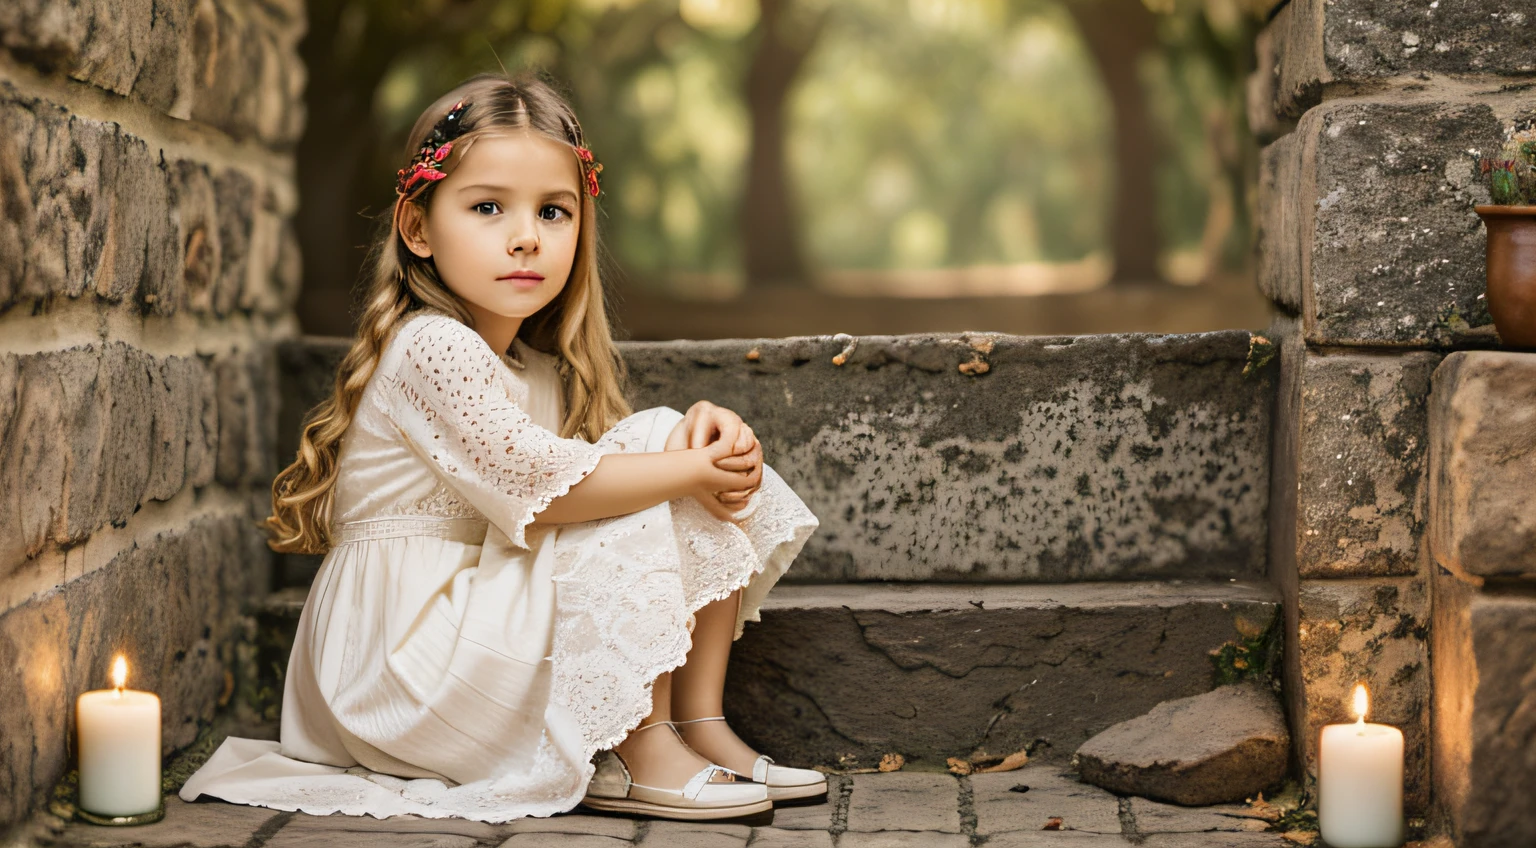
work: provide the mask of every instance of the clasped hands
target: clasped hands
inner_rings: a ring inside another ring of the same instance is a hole
[[[699,401],[693,405],[669,435],[664,450],[706,450],[716,472],[709,475],[711,482],[706,487],[711,496],[696,499],[717,518],[731,521],[760,486],[762,477],[762,449],[751,428],[734,412],[706,401]],[[735,487],[715,490],[716,485]]]

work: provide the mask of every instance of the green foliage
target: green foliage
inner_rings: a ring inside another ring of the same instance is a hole
[[[1278,347],[1264,335],[1250,334],[1250,346],[1242,374],[1246,378],[1251,377],[1264,371],[1278,354]]]
[[[1492,203],[1496,205],[1536,205],[1536,141],[1515,139],[1505,143],[1496,157],[1482,158],[1478,162],[1480,171],[1486,178]]]
[[[1259,681],[1274,685],[1275,672],[1279,664],[1282,639],[1280,632],[1280,619],[1278,615],[1264,631],[1243,635],[1238,640],[1230,641],[1210,652],[1213,669],[1213,677],[1217,686],[1249,681]]]

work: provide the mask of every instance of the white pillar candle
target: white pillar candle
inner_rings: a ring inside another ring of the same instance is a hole
[[[1327,725],[1322,731],[1319,754],[1319,822],[1322,839],[1333,848],[1395,848],[1403,843],[1404,831],[1402,810],[1404,749],[1403,734],[1395,727],[1364,722],[1368,706],[1368,693],[1362,684],[1355,689],[1356,723]]]
[[[103,816],[134,816],[159,810],[161,801],[161,718],[159,698],[152,693],[125,689],[127,662],[119,655],[113,666],[114,689],[89,691],[80,695],[77,701],[79,776],[79,807],[85,811]]]

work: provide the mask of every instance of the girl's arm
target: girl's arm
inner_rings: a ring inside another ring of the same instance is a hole
[[[595,468],[563,495],[551,501],[534,519],[534,524],[558,524],[582,522],[632,513],[668,501],[688,496],[694,497],[717,518],[730,521],[735,510],[714,498],[716,492],[741,489],[752,472],[728,470],[716,467],[715,462],[730,458],[733,445],[718,440],[705,448],[645,453],[616,453],[603,456]]]

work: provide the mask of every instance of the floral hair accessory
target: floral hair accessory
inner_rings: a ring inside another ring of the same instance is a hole
[[[407,168],[398,171],[397,194],[406,195],[415,189],[418,184],[443,179],[446,175],[441,169],[441,164],[451,152],[454,140],[464,132],[461,121],[467,103],[461,99],[447,114],[434,125],[423,146]]]
[[[595,162],[594,154],[587,147],[576,145],[575,150],[581,162],[582,171],[588,193],[594,197],[599,195],[599,186],[598,175],[603,169],[602,164]]]

